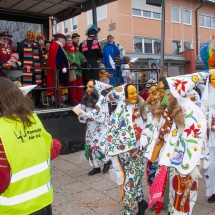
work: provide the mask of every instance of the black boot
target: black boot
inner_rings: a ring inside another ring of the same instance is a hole
[[[95,168],[88,173],[89,176],[95,175],[96,174],[101,173],[101,168],[99,167],[100,168]]]
[[[143,199],[142,201],[138,203],[138,213],[135,215],[144,215],[145,213],[145,211],[148,207],[148,203]]]
[[[208,199],[208,203],[214,203],[215,201],[215,194],[214,194],[209,198]]]
[[[104,163],[103,173],[109,172],[107,171],[109,170],[112,163],[112,161],[110,159],[105,165]]]

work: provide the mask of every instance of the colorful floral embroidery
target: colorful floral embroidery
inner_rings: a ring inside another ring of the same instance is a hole
[[[200,131],[200,129],[196,129],[194,123],[188,128],[190,129],[187,129],[183,130],[187,133],[187,137],[191,134],[194,138],[198,137],[196,136],[202,133],[198,131]]]
[[[177,80],[174,81],[177,82],[173,84],[173,85],[178,92],[180,95],[181,93],[181,89],[184,93],[185,91],[185,86],[187,83],[187,81],[181,81],[177,79]]]
[[[177,136],[177,130],[175,128],[172,132],[172,136],[175,137]]]
[[[193,77],[192,75],[192,80],[195,84],[196,83],[200,80],[199,79],[198,75],[194,75]]]

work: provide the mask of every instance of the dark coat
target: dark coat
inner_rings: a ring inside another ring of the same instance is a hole
[[[102,58],[103,56],[102,51],[100,46],[99,45],[99,49],[91,49],[93,40],[87,40],[88,50],[89,51],[82,52],[82,43],[80,44],[79,49],[84,55],[87,61],[91,64],[92,68],[99,68],[98,59]],[[99,80],[99,70],[83,70],[83,82],[85,86],[86,84],[90,79]]]

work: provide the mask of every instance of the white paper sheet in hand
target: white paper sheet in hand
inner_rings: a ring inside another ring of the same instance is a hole
[[[134,62],[138,61],[138,58],[132,58],[130,62],[132,63],[136,63]]]
[[[27,93],[28,93],[38,85],[31,85],[29,86],[22,87],[18,88],[24,93],[22,94],[27,95]]]
[[[115,67],[115,63],[110,55],[109,56],[109,61],[112,69],[117,69]]]

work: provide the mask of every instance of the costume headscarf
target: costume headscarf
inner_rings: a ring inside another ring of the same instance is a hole
[[[138,104],[127,104],[126,101],[125,94],[125,90],[126,84],[115,88],[108,93],[106,97],[106,101],[109,102],[116,102],[117,106],[115,110],[111,116],[109,120],[107,133],[103,141],[105,141],[107,145],[106,150],[107,151],[109,155],[113,156],[130,150],[137,147],[137,143],[135,133],[132,122],[133,109],[138,107]],[[145,120],[147,119],[147,113],[145,108],[141,108],[143,110],[139,109],[141,117]],[[139,120],[140,120],[139,124],[142,130],[144,128],[143,121],[140,116]],[[138,96],[138,100],[144,103],[144,100]]]
[[[188,91],[192,90],[196,84],[204,78],[205,78],[210,74],[207,72],[200,72],[198,73],[194,73],[189,79],[185,76],[179,77],[177,79],[171,78],[167,78],[168,83],[172,94],[177,100],[182,109],[182,113],[184,117],[185,121],[184,120],[185,127],[183,133],[179,137],[180,143],[177,147],[177,151],[173,149],[170,153],[171,147],[176,148],[176,143],[174,140],[174,133],[172,133],[173,138],[169,141],[170,147],[166,150],[169,151],[165,154],[171,153],[173,155],[168,158],[171,162],[171,166],[175,167],[182,174],[187,174],[191,172],[199,161],[204,138],[206,134],[206,121],[202,112],[190,99],[187,95]],[[165,165],[165,158],[163,164],[161,165]]]

